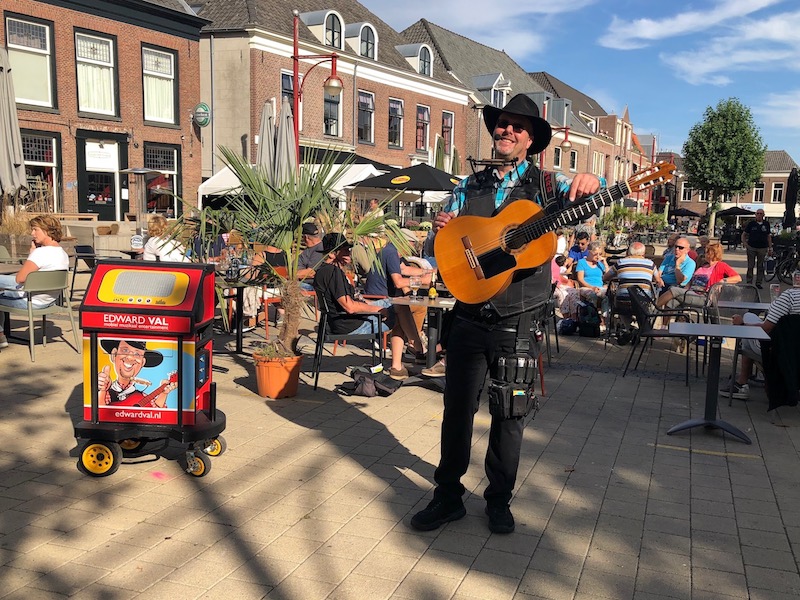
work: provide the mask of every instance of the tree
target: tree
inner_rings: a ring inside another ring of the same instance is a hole
[[[688,185],[695,189],[710,192],[709,215],[709,230],[713,231],[715,214],[721,198],[749,190],[762,177],[766,147],[754,122],[749,108],[735,98],[719,101],[716,108],[707,107],[703,121],[693,126],[683,147],[683,163]]]

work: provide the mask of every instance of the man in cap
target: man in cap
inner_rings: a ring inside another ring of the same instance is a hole
[[[146,341],[138,340],[124,340],[102,339],[100,344],[104,351],[110,355],[117,379],[112,381],[109,366],[104,366],[98,374],[98,401],[100,405],[122,403],[126,405],[134,405],[145,400],[145,394],[134,386],[138,383],[150,386],[149,382],[136,378],[142,369],[155,367],[161,364],[163,360],[163,356],[160,352],[146,349]],[[158,407],[164,407],[170,392],[177,388],[177,381],[165,380],[161,382],[162,391],[152,400],[152,404]]]
[[[316,268],[320,265],[325,258],[326,253],[323,248],[322,241],[323,232],[315,222],[310,222],[302,224],[302,242],[305,247],[298,258],[297,276],[300,280],[302,289],[309,291],[314,289],[312,284],[314,277]]]
[[[347,278],[344,268],[351,263],[351,245],[341,233],[327,233],[322,240],[324,260],[317,268],[313,281],[314,289],[323,297],[330,312],[329,316],[331,329],[335,333],[370,333],[375,330],[388,331],[388,326],[382,322],[388,313],[388,309],[379,304],[375,304],[358,300],[353,286]],[[355,313],[375,313],[375,316],[368,319],[351,317]]]
[[[495,379],[501,378],[497,366],[498,357],[516,354],[518,337],[528,339],[530,332],[519,332],[526,322],[536,327],[545,317],[552,286],[549,261],[542,266],[517,272],[508,287],[483,305],[456,304],[447,343],[446,383],[441,441],[441,459],[434,475],[436,485],[433,500],[410,520],[413,528],[430,531],[467,514],[462,499],[465,489],[460,480],[469,467],[473,421],[487,372]],[[549,123],[540,117],[538,107],[528,96],[519,93],[502,109],[487,105],[483,110],[485,124],[493,140],[494,157],[500,160],[459,182],[442,211],[435,216],[434,230],[438,231],[459,215],[495,216],[507,203],[522,199],[532,199],[549,212],[560,209],[575,199],[599,191],[605,182],[593,174],[577,174],[572,181],[561,174],[540,172],[531,157],[548,147],[552,135]],[[515,526],[509,506],[516,478],[525,421],[523,417],[501,418],[492,415],[485,466],[489,484],[484,493],[490,531],[497,533],[511,533]],[[527,353],[538,357],[535,340]],[[520,318],[525,312],[531,312],[531,320]]]

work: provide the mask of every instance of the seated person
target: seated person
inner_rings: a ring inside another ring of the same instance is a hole
[[[696,268],[688,287],[672,286],[659,296],[656,305],[660,308],[667,306],[674,308],[680,306],[704,307],[711,287],[720,281],[733,284],[741,282],[742,278],[735,270],[722,260],[723,250],[719,243],[707,245],[705,253],[705,266]]]
[[[332,332],[343,334],[368,334],[374,331],[388,331],[388,327],[383,321],[388,312],[385,307],[369,302],[365,302],[357,299],[355,289],[346,276],[345,269],[351,262],[351,246],[341,233],[328,233],[322,239],[322,246],[325,253],[325,261],[316,268],[313,281],[316,292],[323,297],[330,311],[329,320]],[[366,319],[349,317],[355,313],[375,313]]]
[[[688,256],[689,246],[688,240],[684,237],[678,237],[673,246],[672,252],[665,254],[664,258],[656,275],[656,282],[660,289],[660,293],[666,292],[671,287],[676,287],[687,288],[696,268],[696,263]]]
[[[764,321],[754,314],[734,315],[731,322],[735,325],[760,326],[768,335],[783,316],[800,314],[800,288],[793,287],[787,289],[771,303]],[[741,363],[731,391],[728,385],[721,386],[720,395],[727,397],[731,396],[737,399],[749,399],[749,388],[748,381],[754,363],[761,363],[761,348],[759,340],[743,339],[741,343]]]
[[[302,243],[305,248],[301,253],[298,259],[297,272],[297,276],[301,283],[302,290],[310,291],[314,289],[313,282],[315,274],[315,269],[325,260],[326,254],[323,247],[322,240],[323,232],[316,223],[311,222],[302,224]]]
[[[243,331],[248,331],[256,326],[256,318],[264,298],[278,298],[281,293],[280,276],[286,276],[287,260],[285,252],[274,246],[267,245],[264,251],[254,254],[251,264],[251,268],[247,272],[252,280],[255,276],[259,282],[266,279],[264,287],[251,286],[244,289],[244,314],[246,321]],[[276,306],[275,326],[280,326],[285,310],[278,302]]]
[[[143,260],[156,261],[187,262],[186,250],[181,243],[168,232],[168,223],[165,217],[159,214],[150,214],[147,219],[148,229],[142,256]]]
[[[590,242],[590,236],[585,230],[580,232],[576,232],[575,236],[576,242],[570,249],[567,255],[567,260],[565,265],[569,273],[573,272],[574,267],[580,259],[585,258],[588,254],[588,246]]]
[[[579,260],[575,269],[577,276],[577,280],[579,287],[591,289],[599,298],[605,295],[605,286],[603,280],[604,273],[608,270],[608,266],[605,260],[602,256],[602,243],[594,241],[589,244],[587,256]]]
[[[628,289],[635,284],[645,289],[648,295],[652,294],[652,287],[645,282],[652,282],[656,276],[657,270],[653,261],[645,257],[646,247],[642,242],[634,242],[628,247],[626,256],[618,260],[617,264],[606,271],[603,276],[604,282],[609,282],[613,279],[617,279],[618,285],[615,300],[616,311],[623,326],[623,331],[619,337],[619,345],[624,345],[631,340],[631,324],[632,310],[630,306],[629,294]]]

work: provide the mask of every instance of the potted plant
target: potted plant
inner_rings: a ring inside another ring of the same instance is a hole
[[[297,276],[299,258],[302,251],[302,225],[314,220],[328,232],[342,232],[351,241],[383,230],[390,240],[404,250],[409,250],[397,225],[385,221],[383,217],[367,215],[357,221],[350,211],[340,210],[334,187],[346,170],[334,162],[338,153],[327,151],[318,164],[309,167],[310,157],[298,168],[296,176],[278,182],[266,167],[249,164],[245,158],[228,148],[220,148],[222,158],[239,180],[240,187],[230,195],[228,205],[218,209],[205,208],[200,215],[184,218],[184,224],[190,226],[196,245],[209,249],[221,232],[238,231],[247,245],[265,244],[285,252],[287,265],[286,272],[277,272],[267,263],[248,269],[248,279],[254,286],[265,285],[279,288],[284,317],[275,340],[259,344],[253,356],[257,364],[272,363],[277,365],[276,371],[289,375],[294,381],[281,386],[269,397],[285,397],[296,393],[302,355],[298,352],[299,332],[305,298]],[[367,249],[374,263],[375,253],[370,244]]]

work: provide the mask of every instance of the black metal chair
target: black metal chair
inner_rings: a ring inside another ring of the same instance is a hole
[[[332,323],[339,315],[331,310],[323,293],[317,292],[318,306],[320,310],[320,318],[317,330],[317,338],[314,357],[312,365],[312,374],[314,378],[314,390],[317,389],[323,351],[325,342],[358,341],[369,341],[372,353],[372,364],[376,364],[376,353],[380,348],[380,358],[382,362],[384,356],[382,345],[382,334],[380,326],[372,328],[372,332],[363,334],[341,333],[334,333],[331,328]],[[354,313],[346,315],[347,317],[371,322],[370,316],[375,317],[376,313]]]
[[[630,353],[622,376],[626,375],[637,346],[640,342],[642,346],[634,370],[636,370],[641,359],[648,342],[652,343],[654,338],[679,338],[686,339],[687,345],[685,363],[685,385],[689,386],[689,343],[697,336],[689,336],[670,333],[667,328],[654,328],[655,320],[659,317],[682,317],[691,321],[693,316],[689,311],[673,309],[658,309],[653,298],[649,297],[643,289],[637,286],[628,288],[628,294],[631,301],[631,307],[638,326],[634,331]],[[699,351],[695,345],[696,377],[699,373]]]
[[[83,261],[90,272],[93,270],[99,257],[97,255],[93,246],[91,245],[75,245],[74,248],[75,253],[72,271],[72,279],[70,287],[70,293],[69,298],[71,302],[73,299],[75,282],[78,271],[78,265],[79,261]]]

